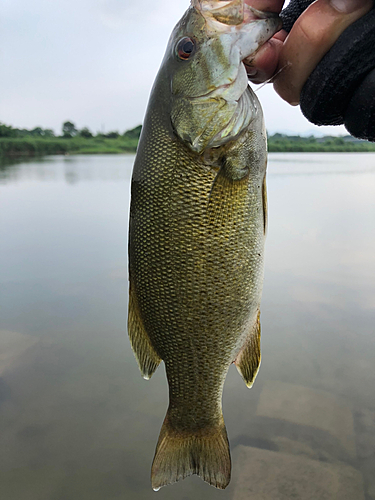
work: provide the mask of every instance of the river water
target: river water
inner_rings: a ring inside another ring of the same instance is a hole
[[[132,156],[57,156],[5,166],[0,171],[0,291],[1,295],[0,340],[0,497],[9,500],[67,500],[228,499],[239,500],[310,499],[375,500],[375,154],[289,154],[270,154],[268,180],[269,224],[266,248],[266,267],[262,309],[262,366],[253,388],[248,390],[234,368],[229,371],[224,390],[223,407],[233,458],[233,479],[225,492],[213,489],[195,476],[154,493],[148,480],[154,450],[167,405],[167,386],[163,365],[148,382],[141,378],[127,338],[127,233]]]

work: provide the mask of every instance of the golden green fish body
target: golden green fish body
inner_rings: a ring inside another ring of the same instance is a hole
[[[165,363],[169,387],[169,407],[159,440],[153,465],[152,480],[154,489],[195,473],[214,486],[224,488],[230,480],[230,457],[221,407],[223,385],[230,364],[234,362],[250,387],[258,370],[260,359],[259,308],[262,288],[266,213],[266,138],[259,103],[248,87],[246,97],[256,110],[251,123],[237,134],[235,140],[224,140],[222,145],[213,147],[187,145],[178,133],[171,117],[175,111],[170,89],[170,65],[162,66],[154,87],[143,128],[133,173],[132,185],[129,242],[130,302],[129,309],[129,336],[143,375],[148,379],[163,359]]]

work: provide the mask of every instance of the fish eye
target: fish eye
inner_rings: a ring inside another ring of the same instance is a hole
[[[194,40],[189,37],[184,37],[178,42],[177,47],[177,54],[180,59],[186,60],[193,54],[195,46],[195,44]]]

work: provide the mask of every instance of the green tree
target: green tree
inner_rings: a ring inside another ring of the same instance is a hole
[[[71,138],[77,135],[78,131],[75,126],[75,124],[69,121],[65,122],[64,121],[62,129],[63,137],[67,138]]]
[[[51,129],[44,129],[44,137],[55,137],[55,134],[53,130]]]
[[[39,136],[40,137],[44,136],[44,132],[42,128],[40,127],[36,127],[30,131],[31,135],[35,136]]]
[[[86,127],[85,127],[79,131],[79,135],[82,137],[87,138],[92,138],[93,136],[92,132]]]
[[[16,130],[11,127],[4,124],[0,123],[0,137],[14,137],[17,135]]]
[[[116,131],[112,131],[104,135],[106,138],[115,139],[119,137],[119,133]]]

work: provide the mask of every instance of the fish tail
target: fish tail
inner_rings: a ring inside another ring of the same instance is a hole
[[[156,492],[163,486],[174,483],[188,476],[196,474],[209,484],[220,489],[225,489],[230,482],[231,470],[231,461],[228,438],[223,418],[221,423],[208,431],[191,433],[187,431],[179,432],[170,425],[167,412],[160,434],[153,462],[151,476],[152,487]]]

